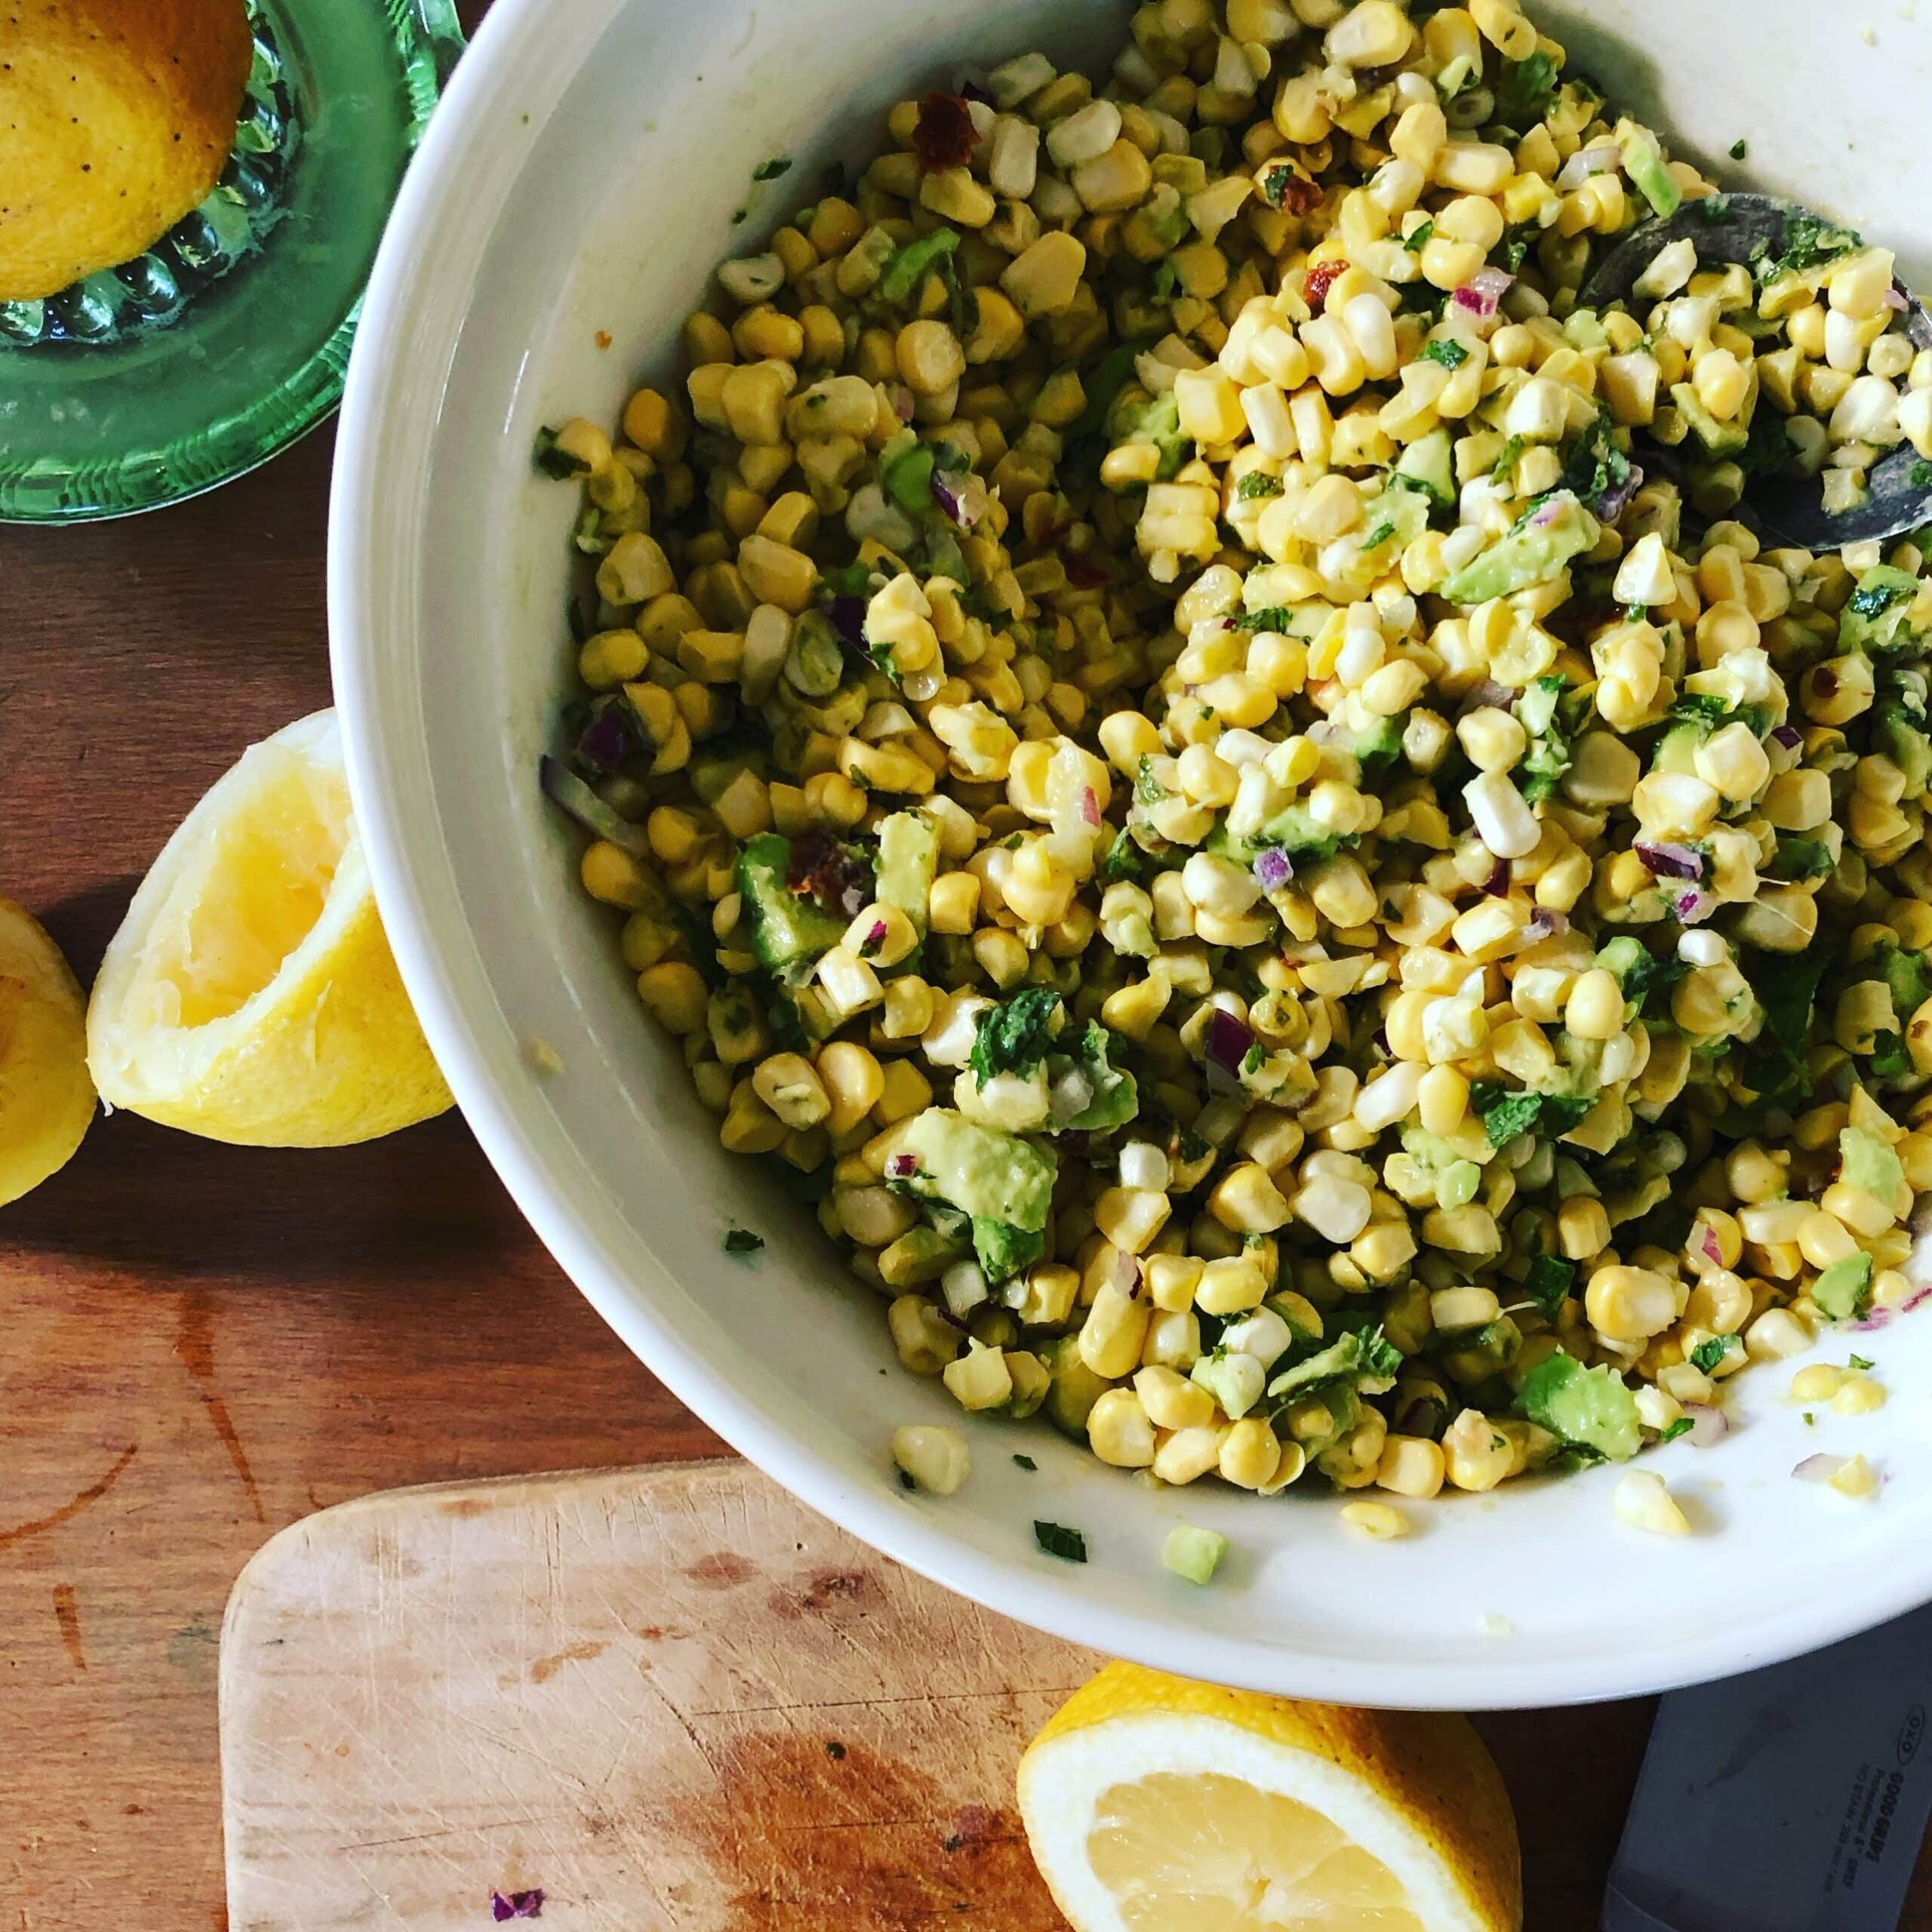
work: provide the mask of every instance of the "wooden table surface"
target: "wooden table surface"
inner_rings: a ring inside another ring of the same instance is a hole
[[[259,1152],[207,1143],[126,1115],[100,1121],[67,1170],[0,1216],[0,1932],[197,1932],[224,1927],[215,1695],[217,1632],[231,1583],[269,1534],[316,1508],[387,1486],[692,1457],[722,1448],[605,1329],[526,1228],[455,1115],[370,1146],[334,1152]],[[0,527],[0,884],[43,918],[86,983],[140,878],[173,826],[245,746],[330,700],[322,567],[331,434],[325,429],[253,477],[160,515],[55,532]],[[1482,1719],[1512,1789],[1524,1837],[1531,1932],[1590,1932],[1648,1725],[1647,1703]],[[1932,1866],[1922,1857],[1907,1926],[1932,1932]]]

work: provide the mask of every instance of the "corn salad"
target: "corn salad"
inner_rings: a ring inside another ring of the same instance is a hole
[[[1896,328],[1890,256],[1839,229],[1804,229],[1780,259],[1712,272],[1674,245],[1644,270],[1635,310],[1577,306],[1590,263],[1621,232],[1715,187],[1605,101],[1509,0],[1410,15],[1392,0],[1151,0],[1102,85],[1032,53],[891,110],[883,151],[716,275],[715,300],[685,325],[682,383],[632,395],[616,436],[580,418],[543,434],[540,466],[583,486],[576,537],[596,580],[551,794],[594,834],[580,865],[648,1014],[678,1039],[724,1147],[797,1169],[912,1374],[940,1378],[964,1409],[1047,1417],[1111,1465],[1275,1494],[1304,1476],[1421,1500],[1718,1426],[1727,1377],[1906,1303],[1914,1199],[1932,1185],[1932,866],[1925,835],[1931,589],[1915,542],[1824,555],[1767,546],[1732,511],[1750,467],[1826,470],[1842,494],[1901,438],[1932,457],[1932,365]],[[901,1432],[901,1468],[943,1491],[966,1466],[946,1431]]]

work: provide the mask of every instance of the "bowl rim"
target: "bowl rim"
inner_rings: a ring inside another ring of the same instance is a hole
[[[503,1017],[482,983],[462,985],[428,897],[461,913],[453,869],[435,831],[398,808],[413,721],[376,701],[381,665],[408,655],[420,588],[413,514],[478,263],[502,211],[489,198],[506,114],[562,40],[543,0],[496,0],[449,85],[398,198],[370,281],[342,409],[331,489],[328,571],[331,666],[352,797],[380,908],[398,965],[432,1051],[473,1134],[521,1212],[565,1272],[626,1346],[718,1436],[811,1506],[891,1558],[990,1609],[1069,1641],[1173,1670],[1180,1619],[1110,1604],[1099,1571],[1043,1574],[1020,1557],[989,1554],[947,1533],[936,1518],[890,1506],[849,1480],[829,1454],[744,1400],[724,1366],[681,1337],[598,1238],[573,1220],[530,1124],[531,1104],[511,1094],[491,1069],[490,1040],[500,1057]],[[1358,1705],[1451,1710],[1536,1707],[1642,1695],[1769,1664],[1843,1638],[1917,1607],[1932,1595],[1932,1548],[1915,1564],[1909,1550],[1826,1602],[1765,1610],[1744,1634],[1716,1623],[1692,1637],[1680,1631],[1647,1668],[1639,1652],[1601,1657],[1499,1643],[1491,1657],[1407,1660],[1297,1652],[1189,1626],[1185,1673],[1206,1680]],[[606,23],[625,0],[584,8]]]

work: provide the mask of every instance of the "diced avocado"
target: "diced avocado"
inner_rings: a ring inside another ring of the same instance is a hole
[[[897,304],[907,300],[916,293],[927,276],[957,249],[961,238],[958,231],[949,227],[942,227],[899,248],[887,261],[876,288],[879,297],[886,303]]]
[[[1083,1086],[1091,1086],[1091,1097],[1076,1113],[1063,1121],[1056,1119],[1056,1131],[1102,1133],[1125,1124],[1136,1117],[1139,1106],[1137,1084],[1132,1074],[1112,1066],[1109,1055],[1114,1041],[1106,1026],[1091,1021],[1079,1037],[1071,1056],[1050,1055],[1046,1063],[1050,1086],[1057,1092],[1076,1075]]]
[[[1189,1371],[1191,1380],[1208,1392],[1230,1420],[1240,1420],[1261,1398],[1266,1374],[1257,1358],[1238,1351],[1217,1349],[1196,1359]]]
[[[1624,1460],[1635,1455],[1641,1444],[1635,1398],[1614,1370],[1607,1364],[1587,1369],[1573,1356],[1558,1352],[1527,1374],[1518,1389],[1518,1403],[1523,1416],[1569,1443],[1591,1451],[1611,1460]]]
[[[1688,382],[1673,385],[1670,391],[1672,400],[1706,451],[1713,456],[1727,456],[1743,450],[1749,441],[1749,424],[1737,420],[1721,423],[1710,413]]]
[[[1915,626],[1911,619],[1925,586],[1910,573],[1890,565],[1878,565],[1864,571],[1839,614],[1838,645],[1841,652],[1856,651],[1873,656],[1896,656],[1918,645],[1926,633],[1924,623]]]
[[[1902,1161],[1892,1146],[1871,1129],[1847,1128],[1841,1131],[1839,1139],[1842,1166],[1841,1177],[1844,1183],[1874,1195],[1881,1201],[1890,1204],[1905,1175]]]
[[[971,1218],[971,1233],[976,1256],[989,1282],[998,1284],[1021,1272],[1041,1258],[1044,1251],[1044,1235],[1040,1232],[1023,1229],[1001,1221],[977,1216]]]
[[[1379,1394],[1392,1387],[1402,1358],[1377,1327],[1346,1330],[1333,1343],[1275,1377],[1268,1385],[1267,1393],[1274,1400],[1291,1397],[1324,1382],[1343,1379],[1365,1394]]]
[[[1171,389],[1128,413],[1118,426],[1118,434],[1125,439],[1151,442],[1161,451],[1155,480],[1169,481],[1191,457],[1194,448],[1192,439],[1181,432],[1177,401]]]
[[[1446,429],[1436,429],[1406,446],[1397,462],[1395,473],[1407,486],[1417,487],[1439,509],[1452,510],[1458,502],[1451,435]]]
[[[1241,863],[1249,863],[1263,850],[1279,848],[1293,859],[1323,860],[1333,856],[1343,841],[1338,835],[1318,824],[1304,806],[1291,804],[1252,834],[1237,835],[1227,832],[1225,820],[1217,824],[1205,843],[1208,851]]]
[[[1609,347],[1608,338],[1595,310],[1577,308],[1563,320],[1564,335],[1572,345],[1580,349]]]
[[[1457,603],[1477,604],[1540,585],[1555,577],[1574,557],[1591,549],[1598,540],[1598,526],[1571,491],[1561,490],[1545,499],[1516,528],[1443,581],[1440,594]]]
[[[1177,1524],[1165,1539],[1162,1551],[1162,1564],[1168,1571],[1199,1586],[1210,1583],[1228,1547],[1226,1539],[1217,1532],[1184,1524]]]
[[[1083,1443],[1086,1438],[1088,1418],[1094,1404],[1110,1384],[1085,1364],[1079,1352],[1078,1335],[1069,1334],[1041,1345],[1036,1351],[1050,1378],[1043,1406],[1048,1419],[1063,1432]]]
[[[1869,1254],[1860,1253],[1832,1263],[1820,1272],[1811,1285],[1811,1299],[1821,1313],[1834,1320],[1854,1320],[1865,1312],[1869,1304],[1874,1263]]]
[[[879,901],[903,911],[921,937],[926,932],[930,891],[936,873],[937,858],[937,831],[931,820],[922,811],[910,811],[889,814],[880,821],[875,888]]]
[[[801,983],[814,961],[842,939],[847,922],[821,909],[813,900],[792,891],[786,884],[791,842],[780,835],[767,833],[755,835],[743,847],[737,867],[737,883],[753,921],[753,949],[761,963],[774,974],[793,984]]]
[[[1889,943],[1879,946],[1872,961],[1891,991],[1894,1012],[1902,1021],[1909,1019],[1932,994],[1932,973],[1928,972],[1924,955],[1909,952]]]
[[[1371,727],[1355,733],[1352,747],[1355,758],[1364,773],[1372,776],[1387,768],[1401,753],[1404,726],[1400,718],[1383,717],[1377,718]]]
[[[1533,737],[1548,733],[1556,718],[1558,703],[1567,688],[1567,681],[1559,676],[1550,675],[1539,677],[1517,698],[1515,707],[1515,715],[1528,734]]]
[[[1906,798],[1922,798],[1932,783],[1932,738],[1898,699],[1885,699],[1875,708],[1874,749],[1887,756],[1904,774],[1906,780]]]
[[[1364,506],[1360,540],[1364,552],[1386,549],[1392,556],[1398,555],[1428,528],[1431,500],[1425,491],[1392,486],[1386,488]]]
[[[934,506],[930,485],[935,460],[933,447],[909,435],[897,447],[882,452],[879,466],[880,478],[888,493],[900,506],[915,518],[922,516]]]
[[[1035,1234],[1046,1227],[1057,1174],[1054,1158],[1017,1137],[973,1123],[954,1110],[928,1108],[902,1128],[894,1152],[895,1158],[909,1155],[918,1164],[915,1174],[889,1176],[917,1196],[943,1201],[973,1217],[977,1225],[982,1219]]]
[[[1651,768],[1654,771],[1695,775],[1694,753],[1709,734],[1708,727],[1696,721],[1687,720],[1672,727],[1659,738],[1652,753]]]
[[[1641,191],[1657,217],[1666,217],[1675,212],[1682,202],[1682,190],[1669,173],[1655,136],[1646,129],[1633,128],[1622,138],[1621,148],[1625,170],[1632,183]]]

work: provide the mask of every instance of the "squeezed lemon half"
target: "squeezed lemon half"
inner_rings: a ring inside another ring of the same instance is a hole
[[[1494,1763],[1466,1720],[1445,1715],[1350,1709],[1204,1685],[1125,1663],[1108,1666],[1057,1714],[1021,1760],[1019,1801],[1034,1857],[1060,1908],[1078,1932],[1520,1932],[1521,1911],[1518,1846],[1512,1809]]]
[[[88,1060],[102,1097],[110,1104],[208,1137],[251,1145],[335,1146],[374,1138],[442,1112],[451,1102],[415,1018],[383,933],[351,809],[335,715],[329,710],[299,721],[253,747],[204,797],[164,847],[106,953],[87,1013]]]
[[[62,953],[36,920],[14,901],[0,897],[0,1204],[14,1201],[60,1168],[78,1149],[95,1111],[96,1096],[86,1064],[83,995]]]

